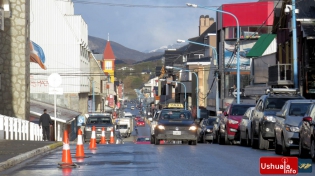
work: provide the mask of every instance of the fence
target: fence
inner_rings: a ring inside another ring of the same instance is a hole
[[[0,115],[0,139],[13,140],[22,140],[41,141],[42,139],[42,131],[39,126],[38,124],[33,123],[26,120]]]

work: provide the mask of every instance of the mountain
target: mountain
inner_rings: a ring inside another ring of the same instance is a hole
[[[160,55],[162,54],[162,50],[161,52],[157,52],[145,53],[141,52],[125,47],[122,45],[113,41],[110,41],[111,45],[112,48],[116,58],[116,64],[123,63],[132,64],[136,62],[142,61],[149,58],[155,56]],[[92,53],[99,53],[99,54],[103,53],[107,40],[91,36],[88,36],[88,40],[90,49],[94,52]]]
[[[164,53],[165,50],[170,49],[177,49],[185,45],[187,45],[187,43],[176,43],[171,45],[165,46],[163,46],[159,48],[151,50],[145,50],[144,53],[154,53],[158,52],[160,53]]]

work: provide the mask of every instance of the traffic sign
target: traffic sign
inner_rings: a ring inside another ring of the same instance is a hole
[[[49,86],[53,87],[57,87],[61,85],[62,81],[62,80],[61,76],[57,73],[52,73],[48,78],[48,80]]]
[[[50,87],[49,88],[49,94],[51,94],[62,95],[63,93],[63,88],[59,88],[53,87],[54,88]]]

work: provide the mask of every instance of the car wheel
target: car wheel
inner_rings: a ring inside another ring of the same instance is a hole
[[[154,138],[153,134],[152,136],[151,134],[150,143],[153,144],[155,143]]]
[[[285,144],[284,137],[282,137],[282,154],[285,156],[290,156],[290,148],[286,147]]]
[[[254,133],[252,129],[251,136],[251,146],[253,149],[257,149],[258,148],[258,144],[257,140],[254,139]]]
[[[154,138],[155,140],[155,145],[159,145],[160,144],[160,140],[156,138]]]
[[[228,136],[226,132],[224,138],[225,145],[230,145],[231,143],[228,138]]]
[[[275,137],[275,142],[274,142],[275,144],[274,144],[275,145],[275,153],[279,155],[282,153],[282,149],[281,146],[278,144],[277,138]],[[276,135],[275,135],[276,136]]]
[[[302,141],[300,137],[299,146],[299,157],[304,158],[308,157],[309,153],[309,151],[307,149],[303,148],[302,143]]]
[[[262,134],[263,133],[259,132],[259,140],[258,141],[259,145],[259,149],[264,150],[264,149],[268,149],[269,147],[269,141],[268,141],[264,139],[263,140]],[[268,144],[268,148],[267,146]]]
[[[246,133],[246,146],[250,146],[251,141],[250,141],[248,133],[248,130]]]
[[[314,163],[315,161],[315,139],[312,139],[311,146],[311,152],[310,150],[311,157]]]

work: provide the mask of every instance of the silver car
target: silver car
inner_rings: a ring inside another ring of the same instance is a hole
[[[276,113],[275,134],[275,153],[277,154],[281,154],[287,156],[291,155],[290,154],[290,150],[293,149],[298,149],[299,147],[299,133],[300,123],[309,107],[314,101],[312,100],[300,99],[302,100],[290,100],[286,101],[286,102],[280,111]]]
[[[239,126],[240,132],[240,141],[241,145],[248,146],[250,146],[251,140],[251,123],[252,117],[255,107],[251,107],[247,109],[247,110],[244,114],[242,118],[241,122]]]

